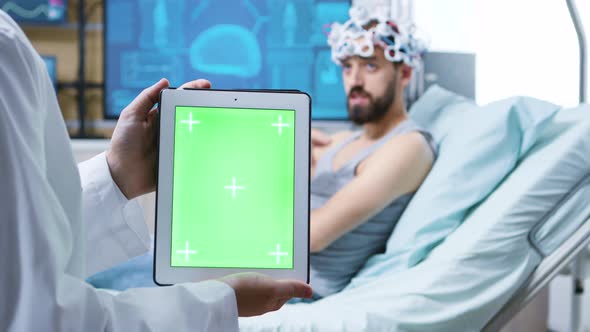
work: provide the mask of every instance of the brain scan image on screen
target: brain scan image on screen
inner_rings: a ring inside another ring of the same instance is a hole
[[[244,78],[251,78],[259,75],[262,67],[262,51],[255,34],[241,26],[225,24],[218,24],[202,32],[192,43],[190,50],[191,67],[196,70],[208,74],[220,74]],[[227,48],[227,40],[231,40],[233,44],[231,48]],[[218,51],[226,49],[225,53]]]

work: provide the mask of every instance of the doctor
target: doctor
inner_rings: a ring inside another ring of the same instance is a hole
[[[155,189],[155,104],[160,90],[168,87],[168,82],[163,80],[144,90],[122,113],[113,136],[110,150],[80,165],[75,164],[69,140],[53,89],[42,60],[34,50],[22,31],[8,15],[0,10],[0,327],[0,331],[202,331],[233,331],[238,329],[237,316],[252,316],[279,309],[290,297],[311,297],[309,285],[294,281],[275,281],[257,274],[239,274],[213,281],[183,284],[161,288],[135,289],[119,293],[97,290],[83,281],[86,276],[145,252],[149,245],[149,235],[137,203],[131,199]],[[210,82],[199,80],[188,83],[184,87],[207,88]]]

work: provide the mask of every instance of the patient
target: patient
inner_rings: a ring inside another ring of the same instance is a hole
[[[334,61],[341,66],[345,91],[347,95],[347,107],[350,120],[362,128],[357,131],[337,132],[330,137],[316,130],[312,130],[311,203],[310,246],[311,284],[316,293],[315,299],[331,295],[345,287],[371,255],[384,251],[386,241],[411,198],[431,169],[435,158],[435,148],[431,135],[419,127],[408,117],[403,96],[404,89],[410,81],[413,66],[421,52],[415,41],[391,21],[368,18],[366,11],[358,8],[351,8],[351,19],[343,25],[333,24],[329,37]]]

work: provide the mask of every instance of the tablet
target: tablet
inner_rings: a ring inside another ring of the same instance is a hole
[[[215,278],[234,273],[254,271],[279,279],[287,278],[309,282],[309,149],[311,101],[307,94],[297,91],[244,91],[197,89],[166,89],[161,92],[159,104],[159,136],[156,206],[156,223],[154,265],[154,280],[159,286]]]

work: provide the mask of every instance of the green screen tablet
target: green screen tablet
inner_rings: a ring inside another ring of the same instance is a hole
[[[168,284],[191,280],[199,280],[247,270],[254,270],[281,278],[286,277],[307,281],[309,197],[308,191],[309,175],[309,98],[302,93],[243,92],[208,90],[166,90],[161,99],[160,112],[160,146],[158,186],[155,278],[158,283]]]

